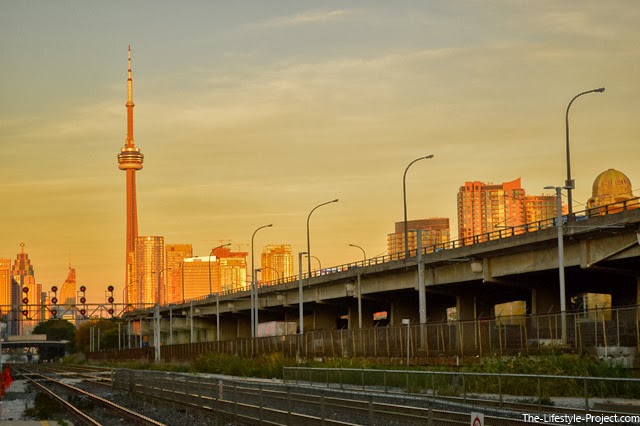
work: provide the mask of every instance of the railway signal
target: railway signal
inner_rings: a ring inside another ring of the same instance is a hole
[[[27,287],[23,287],[22,292],[23,290],[24,295],[22,300],[23,304],[27,305],[29,302],[28,296],[29,288]]]
[[[107,288],[107,292],[109,293],[107,300],[111,305],[109,309],[108,308],[108,313],[112,316],[113,316],[115,311],[113,305],[115,301],[113,293],[114,291],[114,286],[110,284]]]
[[[53,293],[53,297],[51,298],[51,302],[54,306],[50,311],[52,318],[57,318],[57,310],[55,306],[58,302],[57,295],[58,287],[54,285],[54,286],[51,287],[51,292]]]
[[[82,285],[79,290],[80,290],[81,296],[79,300],[82,305],[84,305],[79,311],[79,312],[82,316],[86,318],[86,312],[87,314],[86,307],[86,301],[87,303],[86,296],[86,286]]]

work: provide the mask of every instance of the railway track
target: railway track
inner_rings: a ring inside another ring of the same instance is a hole
[[[452,426],[470,424],[470,414],[475,411],[484,413],[484,424],[488,426],[509,426],[526,424],[521,412],[498,407],[482,407],[470,399],[465,402],[440,400],[427,395],[385,394],[364,390],[327,388],[308,384],[284,384],[280,381],[272,380],[233,378],[226,376],[200,375],[120,369],[115,371],[61,366],[42,366],[48,377],[31,370],[23,373],[40,385],[52,382],[50,375],[57,375],[69,380],[77,380],[89,385],[105,384],[112,387],[109,392],[122,395],[129,401],[154,401],[154,407],[196,416],[197,420],[153,420],[157,423],[127,419],[128,424],[202,425],[206,424],[263,425],[318,425],[339,426],[362,425],[411,425],[418,424]],[[46,384],[47,388],[56,385],[56,392],[60,394],[61,385]],[[119,424],[112,420],[102,421],[104,425]],[[525,412],[536,413],[535,409],[529,405]],[[139,410],[128,408],[135,413]],[[556,407],[556,414],[561,411]]]
[[[165,402],[187,406],[191,409],[220,414],[237,423],[250,424],[297,425],[412,425],[416,424],[439,425],[469,425],[471,408],[465,407],[457,411],[436,407],[430,399],[404,396],[385,395],[343,390],[329,390],[317,387],[286,385],[268,380],[232,379],[221,376],[210,376],[148,372],[139,372],[132,370],[117,370],[115,377],[115,387],[127,389],[132,393],[154,398]],[[511,417],[485,413],[485,425],[504,426],[525,424],[519,413],[511,413]]]
[[[70,414],[82,424],[93,425],[103,425],[116,424],[120,422],[126,422],[131,425],[160,426],[165,426],[165,423],[160,422],[85,390],[49,376],[24,366],[13,366],[12,370],[16,378],[22,377],[38,389],[48,395],[61,405]],[[80,404],[85,398],[99,404],[103,408],[98,410],[86,410],[86,404]]]

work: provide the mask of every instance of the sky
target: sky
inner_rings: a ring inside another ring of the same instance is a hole
[[[234,250],[249,251],[252,233],[261,225],[274,224],[255,235],[256,259],[264,244],[291,244],[295,253],[306,250],[306,217],[316,205],[337,198],[341,201],[316,209],[311,218],[311,251],[325,267],[361,260],[362,252],[348,244],[363,246],[368,258],[386,253],[386,236],[403,217],[402,176],[406,166],[417,157],[433,154],[435,158],[414,163],[406,177],[408,218],[449,217],[454,239],[457,233],[456,193],[466,181],[501,183],[521,177],[527,195],[549,193],[543,186],[562,186],[566,178],[565,113],[569,101],[579,92],[605,86],[605,93],[584,95],[573,103],[570,114],[571,170],[576,183],[574,209],[578,211],[590,196],[593,180],[603,171],[613,167],[630,177],[636,196],[640,194],[640,119],[640,9],[636,0],[515,1],[511,0],[357,1],[194,1],[0,0],[0,257],[15,259],[22,241],[35,268],[36,281],[47,288],[64,282],[70,264],[77,270],[78,284],[87,285],[90,301],[101,302],[107,285],[113,284],[121,298],[125,274],[125,173],[119,170],[116,157],[125,142],[127,49],[132,49],[135,144],[144,155],[144,168],[137,173],[139,235],[162,235],[167,243],[193,243],[194,255],[207,256],[212,248],[230,241]]]

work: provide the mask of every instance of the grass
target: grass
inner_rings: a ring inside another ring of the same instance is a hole
[[[298,380],[373,386],[406,389],[413,393],[430,392],[434,389],[437,394],[456,395],[479,393],[503,393],[518,396],[539,395],[542,399],[557,396],[584,397],[584,380],[562,380],[541,378],[501,377],[499,383],[496,377],[474,376],[466,373],[464,379],[461,374],[436,375],[428,374],[407,375],[405,366],[387,366],[367,359],[349,358],[340,358],[300,362],[277,353],[250,358],[207,352],[190,363],[150,363],[141,361],[115,364],[110,364],[122,368],[142,369],[194,373],[204,373],[263,378],[282,378],[284,367],[307,367],[329,369],[334,371],[298,371]],[[452,372],[508,374],[553,375],[588,377],[630,377],[630,370],[603,362],[592,356],[561,353],[551,351],[543,355],[506,357],[495,356],[483,358],[480,363],[456,368],[438,367],[409,367],[412,371],[433,372],[448,371]],[[588,396],[640,398],[639,385],[600,381],[589,381],[588,386]],[[397,373],[376,373],[375,370],[402,370]],[[370,370],[367,374],[362,374],[363,369]],[[293,376],[286,379],[294,380]]]

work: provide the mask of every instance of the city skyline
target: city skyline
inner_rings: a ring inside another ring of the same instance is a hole
[[[564,113],[570,99],[582,91],[605,86],[606,93],[583,96],[572,106],[570,118],[575,211],[590,198],[593,179],[611,167],[628,175],[637,194],[640,176],[637,165],[640,99],[636,74],[639,64],[640,13],[632,2],[543,2],[520,7],[504,0],[489,7],[461,2],[409,2],[394,6],[380,1],[357,6],[336,2],[282,2],[268,6],[257,1],[225,6],[200,2],[177,5],[167,2],[122,7],[79,3],[3,4],[0,19],[1,46],[7,66],[0,70],[0,138],[4,149],[0,158],[0,194],[7,202],[1,213],[0,257],[13,259],[23,241],[36,269],[36,281],[46,287],[64,282],[70,261],[92,297],[101,297],[107,285],[114,284],[118,296],[124,287],[123,253],[125,228],[122,175],[113,164],[126,132],[125,49],[132,44],[136,88],[136,143],[145,151],[145,173],[137,178],[139,235],[162,235],[168,244],[192,243],[194,255],[206,256],[219,240],[231,241],[233,249],[247,250],[253,230],[269,222],[275,225],[256,236],[256,247],[272,244],[291,244],[293,254],[306,249],[305,218],[314,205],[339,197],[340,202],[316,212],[311,221],[312,252],[327,266],[361,260],[361,252],[348,244],[364,246],[369,258],[385,252],[388,230],[402,218],[402,172],[409,162],[429,153],[435,158],[413,166],[406,177],[409,220],[447,216],[456,230],[456,191],[468,179],[497,183],[521,177],[528,194],[551,193],[542,187],[563,184],[566,176]]]

